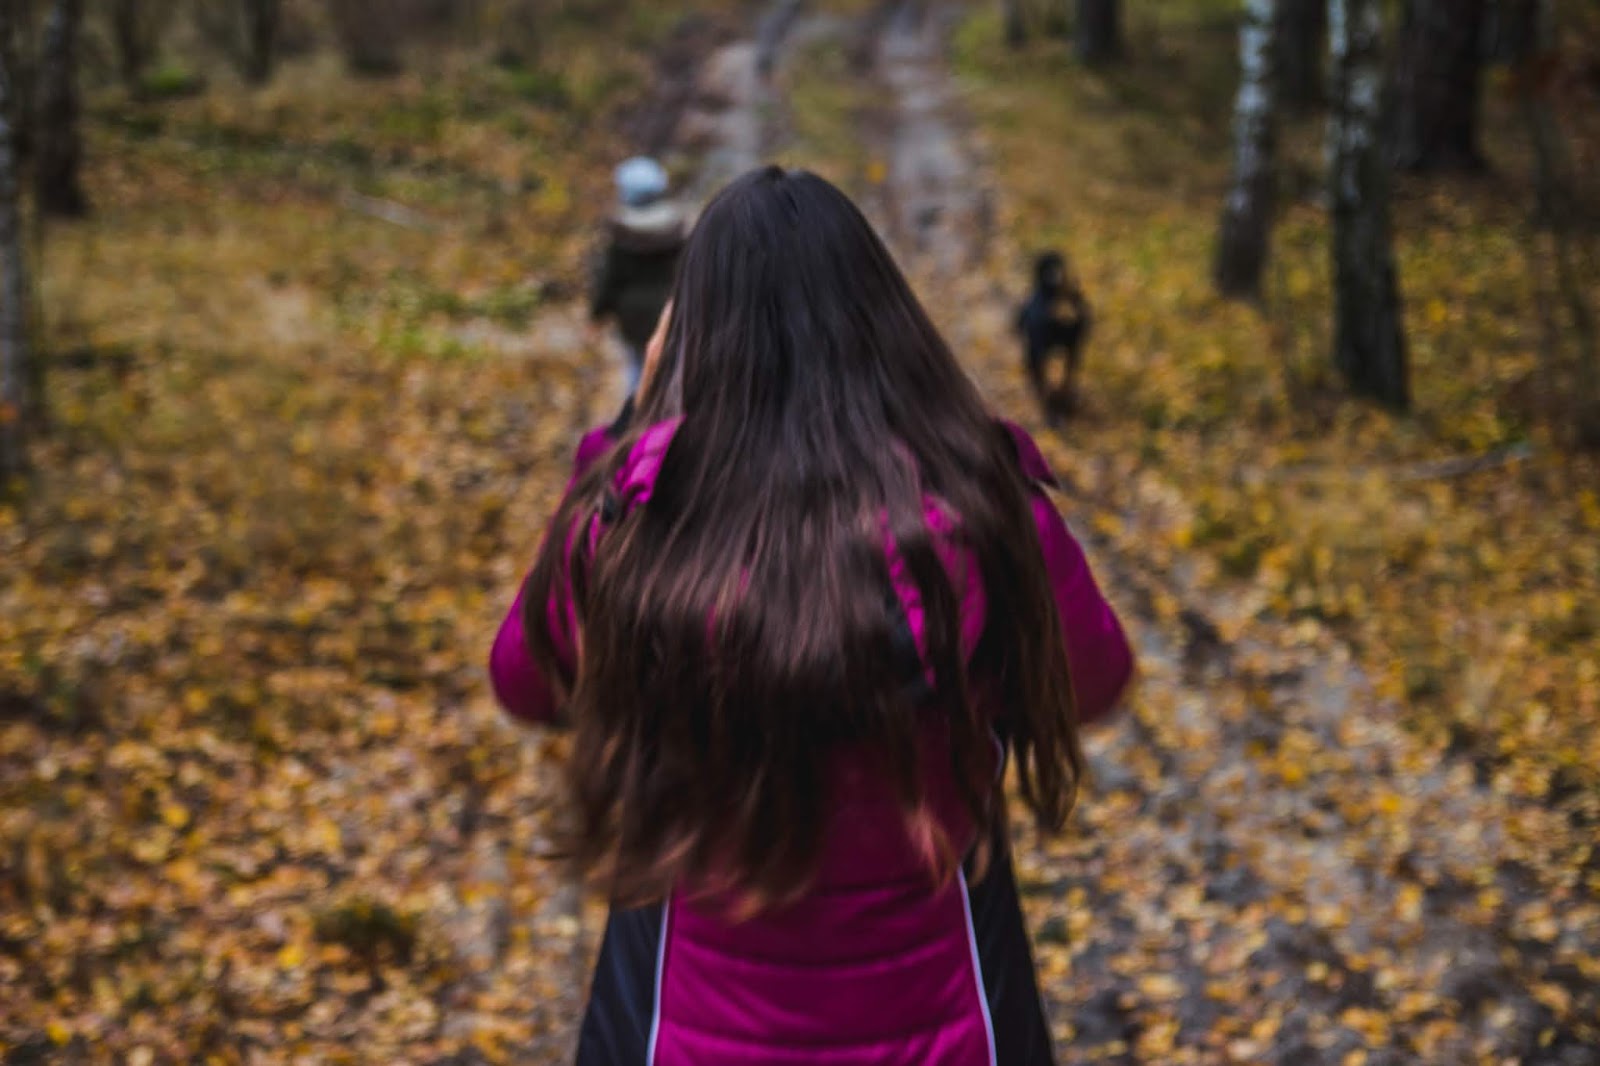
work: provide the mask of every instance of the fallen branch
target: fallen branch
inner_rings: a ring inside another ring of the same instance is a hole
[[[369,216],[402,227],[425,232],[431,232],[438,228],[432,221],[414,210],[392,201],[372,197],[346,190],[341,193],[340,200],[344,205]]]
[[[1394,480],[1401,482],[1448,479],[1503,466],[1529,458],[1534,454],[1534,448],[1530,443],[1522,442],[1476,456],[1461,456],[1403,467],[1393,473]]]
[[[1289,483],[1336,476],[1353,480],[1376,474],[1398,483],[1449,479],[1509,465],[1532,457],[1535,451],[1533,444],[1521,442],[1481,454],[1458,456],[1394,467],[1355,467],[1332,464],[1301,465],[1271,470],[1251,469],[1240,472],[1243,480],[1250,483]]]

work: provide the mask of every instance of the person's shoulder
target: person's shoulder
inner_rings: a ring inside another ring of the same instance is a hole
[[[664,460],[682,421],[676,418],[654,424],[644,429],[632,445],[626,458],[619,467],[613,480],[613,487],[624,501],[631,503],[643,502],[652,492]]]
[[[580,476],[605,454],[617,442],[612,426],[600,426],[590,430],[581,437],[574,454],[573,467],[575,476]]]
[[[643,207],[623,207],[609,220],[612,245],[620,251],[638,255],[655,255],[679,250],[686,240],[687,232],[684,213],[680,205],[670,202],[663,202]]]
[[[1013,446],[1020,466],[1025,476],[1031,480],[1055,488],[1057,480],[1038,444],[1028,431],[1018,424],[1010,420],[1000,419],[999,424],[1006,432]]]

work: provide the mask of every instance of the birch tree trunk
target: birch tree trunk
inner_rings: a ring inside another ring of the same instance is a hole
[[[22,228],[19,215],[12,110],[11,72],[6,62],[9,57],[0,52],[0,490],[25,468],[25,416],[31,404],[25,393],[30,382],[25,264]],[[0,35],[10,36],[9,6],[0,8]]]
[[[82,189],[80,176],[81,142],[78,124],[79,104],[76,83],[76,41],[82,14],[81,0],[56,0],[46,21],[39,63],[40,84],[33,122],[34,167],[36,207],[45,214],[73,218],[87,213],[88,203]]]
[[[1486,6],[1485,0],[1408,0],[1398,53],[1395,81],[1395,120],[1390,151],[1395,166],[1408,171],[1478,170],[1483,165],[1477,137]]]
[[[1277,0],[1277,82],[1284,106],[1301,111],[1308,110],[1322,103],[1324,83],[1326,16],[1326,0]]]
[[[1333,248],[1335,288],[1335,362],[1352,390],[1398,410],[1409,405],[1406,352],[1389,208],[1389,175],[1381,148],[1380,123],[1383,82],[1381,66],[1382,15],[1377,0],[1330,0],[1329,14],[1333,77],[1332,113],[1330,123],[1330,200],[1333,217]]]
[[[1235,163],[1233,185],[1227,197],[1221,221],[1214,271],[1215,280],[1221,294],[1234,297],[1256,297],[1260,294],[1261,277],[1267,260],[1274,209],[1276,114],[1277,107],[1275,37],[1277,0],[1246,0],[1245,17],[1240,30],[1241,75],[1234,116]]]
[[[1098,64],[1112,61],[1121,57],[1123,52],[1120,0],[1078,0],[1075,30],[1075,48],[1080,60],[1088,64]]]

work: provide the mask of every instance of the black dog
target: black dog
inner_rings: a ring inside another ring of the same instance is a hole
[[[1065,260],[1058,252],[1048,252],[1039,256],[1034,267],[1034,290],[1018,311],[1016,329],[1023,339],[1025,363],[1033,390],[1047,420],[1053,425],[1072,414],[1077,405],[1077,381],[1083,348],[1090,330],[1090,309],[1077,283],[1068,276]],[[1064,361],[1064,379],[1057,385],[1050,382],[1049,363],[1054,357]],[[1057,309],[1063,303],[1065,315]]]

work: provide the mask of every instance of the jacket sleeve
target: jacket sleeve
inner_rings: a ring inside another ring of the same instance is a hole
[[[523,620],[523,593],[519,591],[495,638],[490,654],[489,671],[493,691],[502,708],[513,717],[529,723],[548,723],[556,717],[556,700],[554,688],[534,659],[528,647]]]
[[[555,687],[534,659],[529,648],[524,622],[525,580],[497,632],[489,657],[489,675],[495,697],[505,711],[513,717],[529,723],[546,723],[556,719],[558,711]],[[575,670],[577,649],[576,610],[563,572],[542,613],[566,672]],[[585,436],[578,448],[574,463],[573,483],[612,443],[607,430],[596,430]],[[576,530],[567,530],[567,557],[577,545]],[[555,534],[554,529],[546,531],[546,538]]]
[[[1034,482],[1032,509],[1048,576],[1061,621],[1080,725],[1087,725],[1107,716],[1117,705],[1133,676],[1134,656],[1122,626],[1095,579],[1082,549],[1065,524],[1043,487],[1055,485],[1055,479],[1033,440],[1019,427],[1009,425],[1025,474]]]
[[[1088,725],[1108,715],[1116,707],[1133,674],[1134,659],[1130,645],[1120,623],[1093,576],[1084,553],[1043,491],[1034,491],[1033,510],[1051,586],[1061,621],[1080,725]]]

